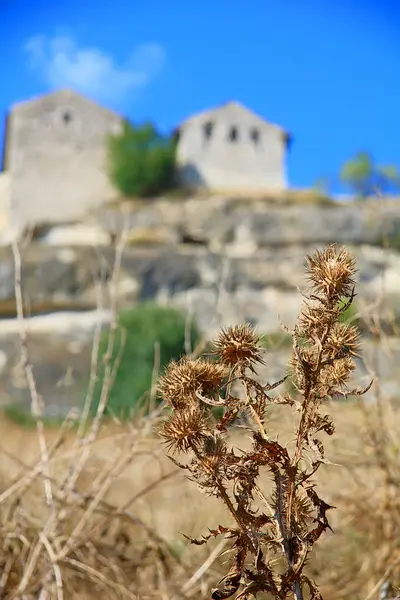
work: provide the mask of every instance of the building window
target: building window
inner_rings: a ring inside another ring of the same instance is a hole
[[[238,133],[238,129],[236,126],[232,126],[229,131],[229,133],[228,137],[229,141],[234,143],[238,141],[238,137],[239,137]]]
[[[206,123],[205,123],[203,127],[204,135],[206,141],[208,141],[211,139],[213,131],[214,124],[210,121]]]
[[[256,128],[252,128],[250,134],[250,138],[253,144],[256,146],[259,144],[260,138],[260,133],[258,129]]]
[[[62,116],[62,119],[65,125],[68,125],[72,120],[72,116],[70,112],[69,111],[65,111]]]

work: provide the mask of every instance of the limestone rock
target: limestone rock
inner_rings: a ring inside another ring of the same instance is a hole
[[[241,251],[248,255],[254,248],[281,247],[288,245],[310,245],[333,243],[381,245],[384,234],[394,239],[398,234],[400,223],[400,205],[399,200],[354,202],[334,205],[290,205],[251,199],[213,196],[208,198],[162,199],[125,205],[124,210],[113,208],[98,211],[96,217],[104,228],[118,234],[124,227],[133,232],[137,230],[167,228],[171,239],[179,239],[184,242],[202,243],[214,252],[230,247],[235,255]]]
[[[42,239],[42,243],[54,246],[102,246],[110,244],[110,234],[100,227],[96,225],[74,224],[72,225],[61,225],[52,227]]]

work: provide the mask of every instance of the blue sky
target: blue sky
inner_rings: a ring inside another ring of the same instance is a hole
[[[202,0],[196,3],[185,0],[71,0],[65,2],[47,0],[0,0],[0,51],[1,55],[0,114],[4,115],[11,103],[58,88],[71,87],[137,121],[152,120],[164,131],[168,131],[189,115],[232,99],[240,101],[269,120],[281,125],[293,134],[293,143],[288,160],[289,182],[294,187],[311,187],[319,177],[335,175],[344,161],[360,150],[370,150],[378,163],[400,165],[400,0]],[[0,125],[1,137],[4,129],[3,118]]]

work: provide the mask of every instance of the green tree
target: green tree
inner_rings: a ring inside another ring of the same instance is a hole
[[[366,152],[360,152],[354,157],[346,162],[343,166],[340,173],[340,179],[354,191],[358,197],[364,198],[367,196],[375,194],[377,190],[383,193],[393,190],[398,189],[400,185],[400,174],[397,167],[391,165],[385,166],[376,165],[370,153]]]
[[[322,176],[316,179],[313,187],[315,191],[317,193],[328,197],[331,193],[332,185],[331,179],[327,176]]]
[[[111,358],[112,364],[119,357],[120,362],[116,372],[116,376],[110,391],[106,410],[106,414],[113,414],[122,418],[128,418],[139,402],[148,400],[153,376],[153,371],[156,360],[156,349],[158,346],[158,365],[161,372],[170,360],[176,360],[185,354],[185,341],[188,336],[192,349],[200,342],[200,335],[195,322],[191,320],[189,324],[185,315],[175,309],[168,307],[162,307],[150,302],[145,302],[119,314],[115,342]],[[99,374],[92,405],[92,412],[96,412],[104,379],[104,368]],[[107,351],[110,332],[104,331],[101,339],[99,351],[99,358],[104,357]]]
[[[175,166],[176,144],[172,137],[162,136],[152,123],[146,123],[140,126],[135,126],[127,121],[123,125],[122,133],[110,136],[108,140],[108,171],[111,180],[120,193],[126,196],[148,197],[163,193],[173,188],[175,184]]]

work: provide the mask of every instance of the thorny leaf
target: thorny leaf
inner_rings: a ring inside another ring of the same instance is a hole
[[[219,525],[217,529],[215,530],[210,530],[211,535],[215,537],[216,537],[221,534],[228,535],[226,536],[228,539],[234,537],[238,537],[242,535],[238,530],[234,528],[230,528]]]
[[[177,467],[184,470],[188,470],[188,465],[185,465],[179,462],[173,457],[169,455],[168,454],[168,459],[172,461]]]
[[[242,536],[241,532],[236,529],[232,528],[228,528],[221,525],[220,524],[216,530],[209,529],[209,535],[203,535],[201,539],[196,539],[186,535],[187,534],[182,534],[191,544],[198,545],[202,545],[208,542],[209,539],[213,537],[217,537],[220,535],[224,535],[227,539]]]
[[[242,573],[247,553],[246,548],[242,541],[240,544],[238,539],[236,543],[239,544],[234,560],[234,564],[226,576],[223,577],[219,582],[219,587],[212,591],[211,600],[223,600],[232,597],[238,590],[241,582]],[[222,583],[224,585],[221,587],[220,587]]]
[[[243,372],[241,375],[241,379],[243,383],[252,394],[247,400],[249,402],[253,405],[255,409],[259,411],[260,415],[264,412],[267,404],[267,402],[273,402],[274,398],[270,397],[266,392],[273,390],[282,384],[287,380],[288,376],[287,374],[281,379],[271,384],[261,385],[259,382],[248,376]]]
[[[227,430],[229,426],[231,426],[234,421],[237,417],[240,411],[240,405],[235,406],[237,407],[230,408],[227,410],[216,426],[216,429],[222,432]]]
[[[315,421],[315,432],[324,431],[329,435],[333,435],[334,431],[335,431],[335,427],[331,417],[328,415],[317,415],[317,417]]]
[[[321,441],[316,438],[308,439],[308,444],[310,448],[316,457],[316,461],[312,462],[314,467],[318,464],[328,464],[332,465],[332,462],[325,458],[324,453],[324,447]]]
[[[326,513],[329,509],[333,509],[334,507],[321,500],[313,487],[310,487],[305,490],[307,494],[314,506],[317,510],[317,516],[314,520],[314,522],[317,522],[317,527],[310,531],[307,537],[307,541],[311,544],[315,543],[315,542],[320,536],[324,532],[328,529],[333,532],[326,515]]]
[[[340,396],[346,398],[346,399],[350,396],[361,396],[368,392],[374,382],[374,378],[372,378],[372,379],[368,385],[364,388],[358,389],[360,388],[356,388],[346,391],[347,392],[341,391],[336,391],[330,396],[333,398],[336,396]]]
[[[290,465],[290,458],[287,450],[279,442],[275,441],[265,440],[259,432],[254,432],[254,438],[256,443],[254,449],[255,451],[247,456],[247,460],[255,461],[257,463],[261,465],[267,465],[274,470],[279,466],[286,467]]]
[[[222,588],[218,588],[212,591],[212,595],[211,596],[212,600],[223,600],[232,597],[236,593],[239,588],[241,580],[241,573],[234,569],[229,574],[224,580],[224,585]]]
[[[195,395],[200,401],[211,406],[218,407],[225,406],[226,404],[226,400],[220,397],[218,398],[220,399],[216,400],[212,398],[207,397],[201,394],[200,391],[196,391]]]
[[[261,572],[253,573],[250,569],[246,569],[245,572],[246,578],[250,581],[236,598],[236,600],[246,600],[252,597],[255,598],[257,593],[263,591],[267,591],[273,594],[275,598],[286,597],[281,595],[275,582],[271,570],[264,564]]]
[[[191,544],[199,546],[207,543],[211,536],[203,536],[203,538],[199,540],[186,535],[187,534],[182,533],[183,537],[187,539]]]
[[[263,386],[264,389],[268,391],[270,391],[274,389],[282,384],[288,379],[288,374],[281,379],[277,381],[272,384],[267,383],[267,384]]]

